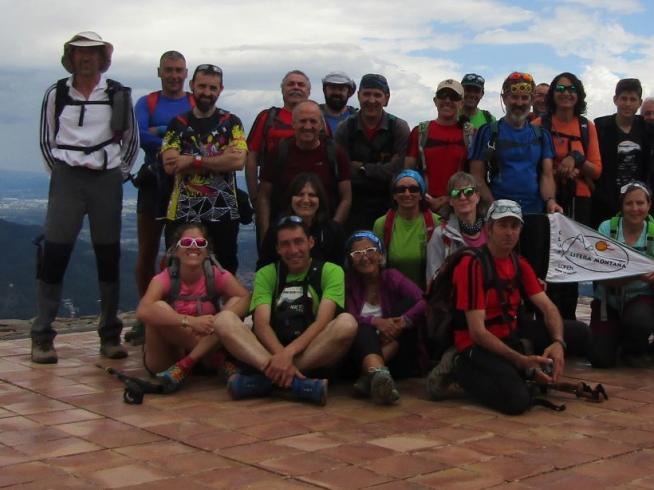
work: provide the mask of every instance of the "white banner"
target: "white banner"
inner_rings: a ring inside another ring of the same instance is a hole
[[[550,240],[549,263],[546,282],[559,283],[604,280],[639,275],[654,271],[654,260],[625,245],[603,235],[599,232],[574,221],[559,213],[548,215],[550,226]]]

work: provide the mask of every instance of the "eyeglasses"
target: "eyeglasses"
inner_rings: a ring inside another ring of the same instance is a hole
[[[482,76],[475,74],[466,74],[463,78],[461,84],[464,85],[469,83],[476,84],[484,85],[485,84],[485,80]]]
[[[465,197],[468,198],[474,195],[477,189],[473,186],[469,186],[459,189],[452,189],[450,192],[450,196],[454,199]]]
[[[281,227],[285,226],[289,224],[293,224],[304,225],[304,221],[301,217],[294,215],[290,215],[292,216],[287,216],[283,217],[278,221],[277,226],[277,227]]]
[[[374,254],[378,252],[377,248],[373,247],[370,247],[365,249],[352,251],[350,254],[351,258],[355,260],[363,258],[364,256],[369,258],[373,256],[374,256]]]
[[[576,94],[577,92],[577,87],[574,85],[568,85],[558,84],[554,87],[554,91],[558,93],[563,93],[566,91],[572,94]]]
[[[194,77],[199,72],[216,74],[222,77],[223,73],[222,69],[219,67],[215,65],[211,64],[200,64],[202,65],[198,65],[194,72]]]
[[[513,72],[506,78],[509,80],[517,80],[521,79],[526,81],[529,82],[533,82],[533,78],[530,73],[518,72]]]
[[[649,198],[650,194],[650,191],[647,186],[643,183],[638,181],[633,181],[635,182],[631,182],[624,185],[620,188],[620,195],[623,195],[630,191],[634,189],[640,189],[644,191]]]
[[[207,248],[209,242],[205,238],[199,237],[195,238],[191,237],[183,237],[177,242],[177,246],[181,248],[189,248],[193,247],[201,249]]]
[[[420,187],[417,185],[407,185],[409,186],[402,185],[398,185],[393,189],[393,193],[396,194],[402,194],[406,192],[404,191],[409,191],[409,193],[413,194],[420,193]]]
[[[444,90],[442,91],[441,91],[436,94],[436,98],[442,100],[447,100],[445,99],[452,101],[457,102],[462,100],[462,97],[458,94],[449,90]]]

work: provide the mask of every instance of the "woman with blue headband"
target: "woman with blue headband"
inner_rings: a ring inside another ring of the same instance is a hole
[[[394,373],[405,376],[417,374],[417,333],[424,321],[425,303],[422,292],[419,287],[397,270],[384,268],[384,248],[379,238],[370,231],[360,231],[354,233],[347,241],[346,310],[357,319],[359,327],[353,346],[353,353],[362,367],[362,375],[355,384],[355,391],[360,395],[372,397],[373,401],[382,404],[390,404],[400,398],[386,363],[392,360],[391,367]]]
[[[397,269],[423,289],[425,288],[426,245],[439,221],[439,216],[430,211],[424,199],[426,191],[426,183],[419,173],[413,170],[403,170],[392,180],[391,191],[393,198],[393,207],[383,216],[377,219],[374,224],[374,232],[382,241],[387,251],[388,265]]]

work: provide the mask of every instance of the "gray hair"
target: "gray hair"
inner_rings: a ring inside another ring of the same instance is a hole
[[[311,89],[311,83],[309,78],[303,71],[296,69],[295,69],[286,73],[281,82],[280,87],[281,88],[283,88],[285,82],[288,78],[289,76],[294,75],[299,75],[305,78],[306,79],[309,90]]]

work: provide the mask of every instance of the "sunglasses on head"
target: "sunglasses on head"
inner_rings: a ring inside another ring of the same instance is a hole
[[[303,220],[300,216],[290,215],[292,216],[287,216],[283,217],[278,221],[277,226],[277,227],[281,227],[290,224],[290,223],[302,225],[303,224]]]
[[[223,73],[221,68],[215,65],[211,64],[202,64],[197,66],[195,70],[194,74],[197,74],[199,72],[216,74],[222,77]]]
[[[492,212],[490,213],[491,217],[497,213],[499,214],[509,212],[514,214],[521,215],[522,212],[520,207],[508,205],[498,205],[492,209]]]
[[[477,189],[473,186],[466,186],[466,187],[458,189],[452,189],[450,192],[450,197],[454,198],[455,199],[459,198],[464,197],[468,198],[474,195]]]
[[[520,79],[524,80],[528,82],[533,82],[533,78],[529,73],[519,72],[512,72],[507,78],[510,80],[516,80]]]
[[[413,194],[420,193],[420,187],[417,185],[399,185],[394,188],[393,192],[396,194],[401,194],[408,190],[410,192],[409,193]]]
[[[624,195],[630,191],[634,189],[640,189],[644,191],[647,196],[649,196],[650,192],[646,185],[640,182],[636,181],[632,182],[631,182],[624,185],[620,188],[620,195]]]
[[[376,247],[371,247],[364,249],[360,250],[356,250],[349,253],[352,259],[359,259],[364,257],[372,257],[375,253],[379,252],[378,251]]]
[[[207,248],[209,242],[205,238],[199,237],[196,238],[192,237],[183,237],[177,242],[177,246],[181,248],[189,248],[193,247],[201,249]]]
[[[558,84],[554,87],[554,91],[560,93],[564,93],[566,90],[570,93],[577,93],[577,87],[574,85],[568,85]]]

